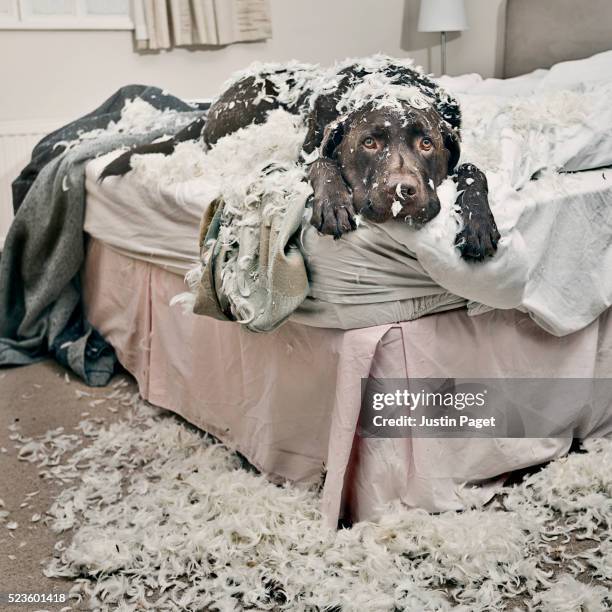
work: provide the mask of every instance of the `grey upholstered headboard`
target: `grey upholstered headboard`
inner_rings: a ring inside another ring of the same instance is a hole
[[[537,68],[547,68],[558,62],[584,58],[596,53],[612,49],[612,0],[507,0],[506,13],[506,27],[504,65],[504,77],[510,77],[529,72]]]

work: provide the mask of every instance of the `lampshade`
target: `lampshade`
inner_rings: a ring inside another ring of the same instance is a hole
[[[418,26],[418,30],[422,32],[438,32],[461,31],[468,29],[465,8],[464,0],[421,0]]]

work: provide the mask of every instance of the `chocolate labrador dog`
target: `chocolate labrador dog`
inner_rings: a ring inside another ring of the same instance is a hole
[[[488,203],[488,188],[485,175],[472,164],[459,165],[461,113],[457,102],[409,62],[379,56],[346,65],[324,76],[313,67],[298,65],[262,67],[258,72],[240,77],[225,90],[210,108],[206,118],[199,119],[170,139],[128,151],[106,167],[101,176],[122,175],[129,171],[131,154],[153,152],[169,154],[178,142],[199,137],[210,147],[221,138],[249,125],[263,123],[270,111],[279,108],[304,116],[308,128],[302,154],[309,167],[308,176],[313,188],[311,222],[320,232],[338,237],[357,228],[358,214],[375,223],[395,218],[418,228],[435,217],[441,208],[436,189],[447,176],[454,178],[458,188],[457,208],[464,223],[454,242],[465,260],[481,260],[495,253],[500,236]]]

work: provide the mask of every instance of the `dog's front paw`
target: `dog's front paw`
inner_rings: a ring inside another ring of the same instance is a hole
[[[489,211],[485,215],[472,213],[471,218],[465,220],[463,229],[456,236],[455,244],[461,253],[462,258],[466,260],[481,261],[495,254],[500,237],[493,215]]]
[[[343,185],[336,188],[325,187],[324,189],[316,189],[311,201],[312,203],[312,212],[311,223],[319,232],[329,235],[333,235],[336,239],[341,237],[342,234],[355,230],[357,227],[352,197],[348,190]]]

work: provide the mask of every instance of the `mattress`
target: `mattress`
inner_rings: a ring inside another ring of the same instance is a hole
[[[310,296],[294,314],[292,320],[309,326],[351,329],[414,319],[424,315],[469,306],[471,313],[483,312],[481,302],[457,294],[475,284],[474,277],[482,284],[498,287],[502,300],[492,306],[521,308],[521,300],[526,300],[539,323],[554,333],[556,329],[566,330],[568,322],[551,326],[548,322],[556,316],[549,303],[541,300],[542,284],[547,280],[540,268],[530,284],[531,292],[525,298],[523,286],[508,285],[510,277],[492,261],[485,267],[465,267],[460,274],[451,275],[453,268],[443,271],[442,280],[449,291],[436,282],[415,257],[404,226],[394,222],[363,227],[339,240],[320,235],[305,221],[301,239],[301,247],[309,270]],[[84,224],[85,232],[122,254],[157,266],[182,276],[198,262],[199,225],[205,207],[215,196],[215,189],[209,182],[197,178],[171,183],[142,180],[133,172],[120,179],[112,178],[100,183],[96,177],[117,152],[90,161],[86,170],[87,203]],[[542,238],[548,234],[560,241],[564,240],[563,225],[570,236],[572,219],[584,220],[597,215],[597,210],[612,200],[612,171],[599,170],[555,176],[555,189],[540,187],[536,180],[521,192],[528,213],[521,215],[513,228],[501,228],[516,237],[499,248],[507,251],[519,244],[530,244],[534,261],[545,258],[548,241]],[[447,260],[435,261],[439,254],[428,254],[438,268],[448,267]],[[570,324],[576,317],[570,303]],[[554,309],[561,308],[562,302],[554,301]],[[585,323],[578,319],[577,328],[583,327]],[[552,288],[543,288],[548,297]],[[557,269],[552,259],[548,267]]]
[[[108,179],[100,183],[97,178],[102,170],[120,152],[115,152],[89,161],[86,170],[86,211],[83,231],[118,251],[133,258],[153,263],[176,274],[183,275],[195,264],[198,258],[199,227],[205,205],[215,195],[208,183],[197,179],[168,184],[160,182],[142,182],[131,173],[120,179]]]

